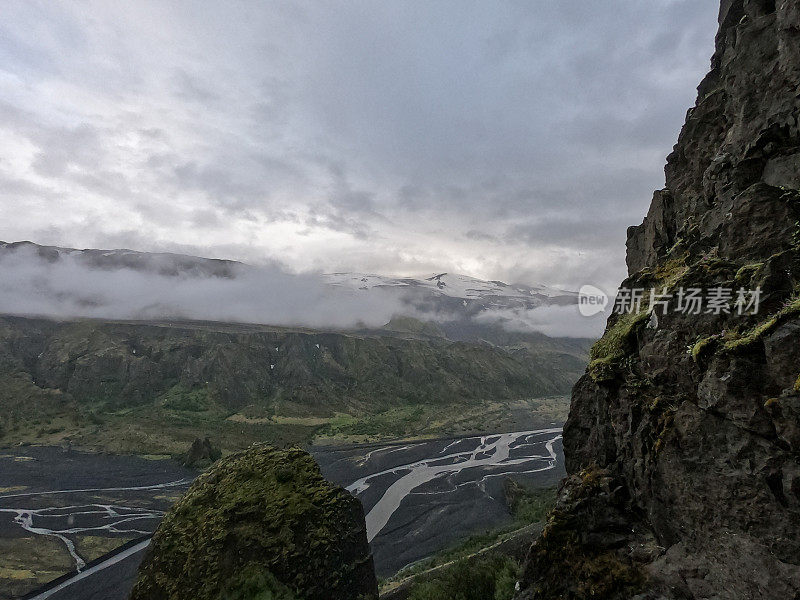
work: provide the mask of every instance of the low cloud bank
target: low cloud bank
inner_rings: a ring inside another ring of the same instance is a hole
[[[287,326],[328,327],[381,326],[402,309],[400,301],[380,292],[368,295],[327,285],[320,276],[290,274],[277,267],[255,267],[233,266],[233,277],[199,276],[195,273],[170,275],[131,268],[102,269],[89,267],[75,255],[63,254],[53,262],[41,257],[34,249],[21,248],[0,256],[0,312],[6,314],[63,318],[87,317],[91,318],[145,320],[183,319],[257,323]]]
[[[332,285],[320,274],[291,274],[277,266],[253,267],[226,261],[211,261],[189,257],[132,253],[57,251],[30,245],[0,252],[0,314],[57,318],[89,318],[154,321],[167,320],[202,320],[316,328],[381,327],[399,314],[436,322],[469,319],[484,325],[496,325],[510,331],[539,332],[555,337],[600,337],[605,324],[605,314],[589,318],[580,315],[576,306],[544,306],[533,309],[515,308],[489,308],[471,316],[438,310],[433,303],[420,304],[418,296],[405,295],[396,288],[361,290]]]
[[[519,309],[494,309],[485,311],[475,317],[476,321],[486,324],[497,324],[510,331],[539,332],[552,337],[568,337],[597,338],[601,337],[604,331],[608,314],[600,313],[591,317],[587,317],[580,314],[577,304],[566,306],[543,306],[531,310]]]

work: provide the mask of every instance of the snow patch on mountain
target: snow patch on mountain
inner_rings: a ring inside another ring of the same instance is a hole
[[[430,291],[435,294],[467,300],[485,300],[491,297],[517,299],[527,303],[534,299],[540,299],[542,304],[549,304],[548,300],[555,299],[568,300],[572,303],[577,302],[578,293],[549,287],[544,285],[536,285],[530,286],[518,284],[510,285],[500,281],[486,281],[460,274],[442,273],[420,278],[393,278],[380,275],[341,272],[326,274],[322,276],[332,285],[363,290],[369,290],[377,288],[401,288]]]

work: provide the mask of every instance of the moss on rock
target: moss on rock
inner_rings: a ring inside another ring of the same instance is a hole
[[[240,453],[221,460],[199,478],[166,516],[155,534],[130,600],[216,600],[220,598],[253,599],[353,600],[377,599],[377,584],[367,541],[362,504],[343,489],[325,481],[311,455],[299,449],[279,450],[259,443]]]
[[[597,382],[608,381],[614,378],[615,370],[617,363],[626,357],[630,349],[632,339],[649,316],[649,312],[640,312],[638,313],[627,313],[619,316],[614,324],[608,328],[603,336],[592,348],[590,352],[590,363],[588,369],[590,376]]]
[[[765,263],[763,262],[759,262],[755,263],[749,264],[740,267],[735,276],[735,280],[736,284],[742,286],[749,285],[763,272]]]
[[[778,312],[768,317],[764,320],[742,334],[737,334],[729,335],[724,347],[725,351],[733,351],[745,348],[757,342],[767,335],[771,333],[781,324],[790,319],[800,315],[800,297],[795,296],[788,301]]]
[[[704,359],[704,358],[712,353],[716,347],[722,335],[719,334],[700,338],[691,348],[691,356],[696,364],[700,364]]]

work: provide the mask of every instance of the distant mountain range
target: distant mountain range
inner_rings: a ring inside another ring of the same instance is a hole
[[[421,277],[396,277],[348,272],[338,272],[319,275],[321,282],[335,290],[367,295],[383,294],[382,298],[394,299],[399,305],[409,307],[409,313],[425,315],[425,320],[448,323],[459,322],[476,316],[485,311],[530,310],[545,306],[565,306],[577,304],[578,293],[540,285],[507,284],[500,281],[486,281],[464,275],[444,272]],[[68,258],[92,270],[115,271],[125,269],[184,279],[205,278],[236,279],[243,275],[251,275],[259,268],[236,261],[204,258],[180,254],[139,252],[125,249],[106,250],[94,249],[78,249],[41,245],[24,241],[9,243],[0,241],[0,261],[17,253],[28,252],[48,263],[55,263]]]
[[[125,249],[104,250],[98,249],[79,249],[40,245],[29,241],[13,242],[0,242],[0,258],[22,251],[28,251],[34,253],[47,262],[54,263],[66,257],[74,258],[80,263],[91,268],[107,270],[128,269],[155,273],[166,276],[209,277],[234,278],[238,270],[247,267],[243,263],[229,260],[211,259],[171,253],[156,253],[142,252]]]

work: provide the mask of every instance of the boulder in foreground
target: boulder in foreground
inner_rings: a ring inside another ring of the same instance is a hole
[[[325,480],[311,455],[299,449],[280,450],[264,445],[255,445],[247,450],[219,461],[193,484],[185,496],[170,510],[157,530],[140,570],[130,600],[290,600],[377,600],[377,583],[367,540],[363,509],[360,502],[341,488]]]

